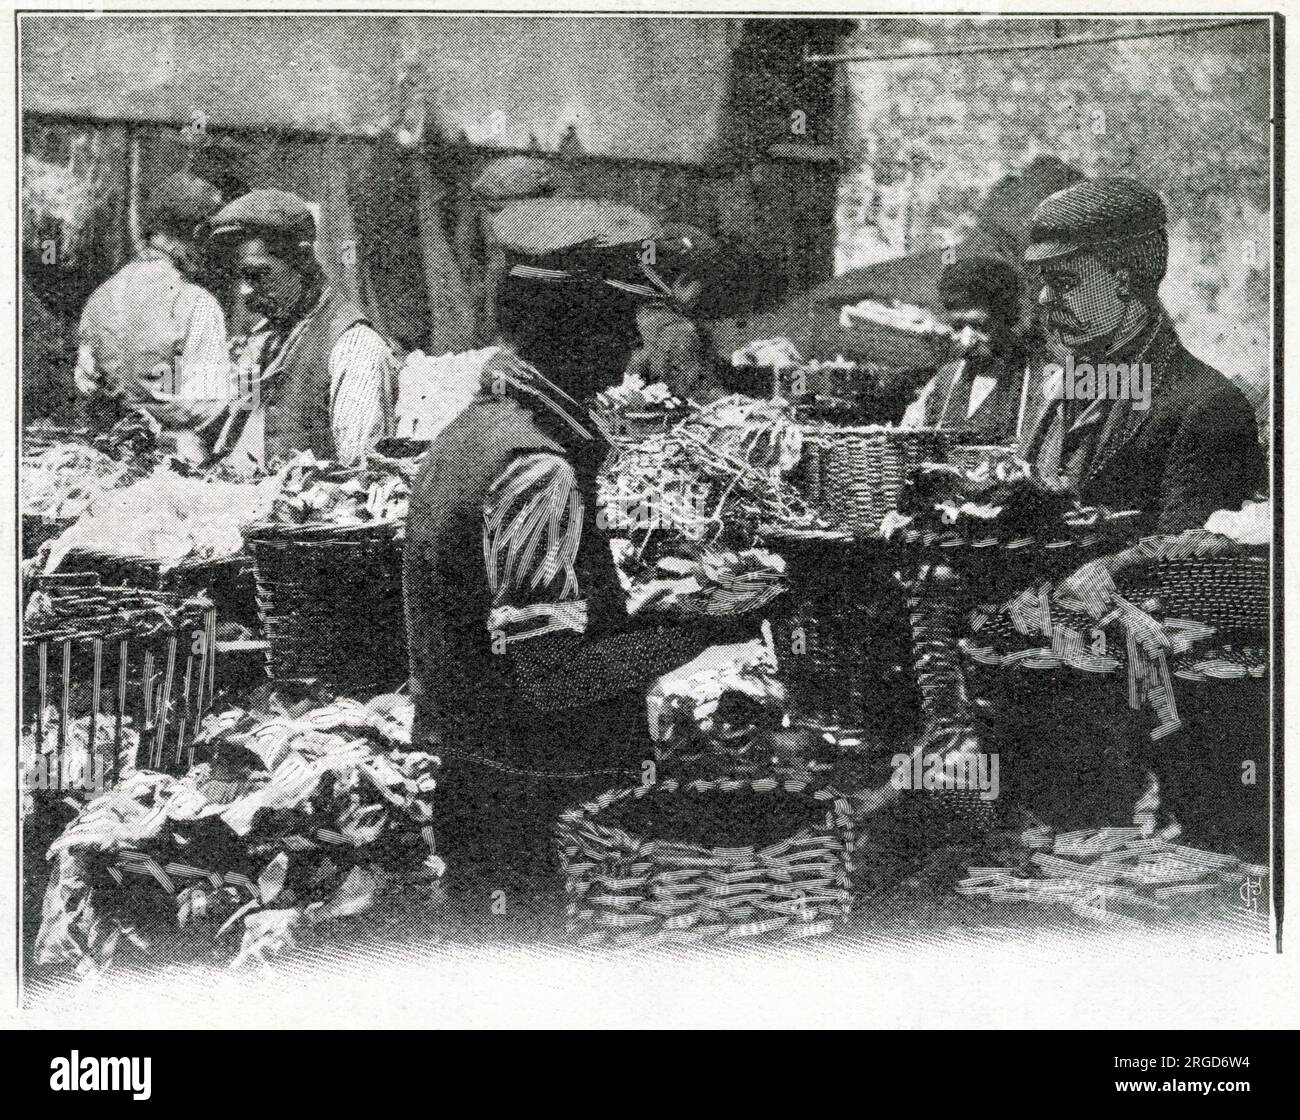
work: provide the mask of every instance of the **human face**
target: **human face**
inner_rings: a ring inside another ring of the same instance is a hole
[[[945,318],[949,326],[958,333],[954,343],[955,350],[966,357],[992,357],[992,340],[1005,331],[1005,324],[1001,323],[988,306],[962,299],[948,304],[945,308]]]
[[[276,254],[264,239],[255,237],[247,239],[240,244],[236,256],[236,268],[241,282],[245,305],[253,312],[264,316],[273,323],[284,323],[301,301],[304,290],[304,278],[300,270],[290,260]]]
[[[1096,257],[1087,253],[1078,253],[1068,257],[1044,262],[1039,270],[1037,302],[1043,324],[1067,349],[1079,349],[1110,337],[1118,330],[1128,311],[1129,300],[1125,289],[1126,278],[1108,267]]]

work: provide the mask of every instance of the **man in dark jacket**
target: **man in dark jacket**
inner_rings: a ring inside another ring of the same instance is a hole
[[[1019,271],[1013,264],[995,257],[966,257],[947,265],[937,286],[949,326],[956,332],[952,344],[957,357],[943,364],[904,413],[902,424],[909,427],[943,427],[971,432],[971,442],[1004,445],[1020,443],[1042,357],[1034,335],[1017,327],[1022,284]]]
[[[1139,534],[1174,534],[1202,527],[1215,510],[1237,510],[1267,482],[1252,408],[1237,386],[1184,349],[1156,293],[1167,263],[1166,212],[1158,195],[1131,179],[1100,179],[1070,187],[1045,199],[1035,214],[1026,259],[1039,270],[1038,301],[1044,323],[1069,353],[1058,369],[1045,412],[1027,449],[1031,462],[1087,503],[1140,511]],[[1267,832],[1267,780],[1252,788],[1240,783],[1241,760],[1267,760],[1267,689],[1227,719],[1223,708],[1198,701],[1182,735],[1161,739],[1158,751],[1151,748],[1144,719],[1129,710],[1123,694],[1100,680],[1023,686],[1000,712],[998,731],[1010,763],[1004,771],[1004,789],[1060,828],[1124,820],[1150,769],[1159,779],[1162,809],[1176,814],[1190,843],[1224,844],[1244,836],[1244,851]],[[1140,546],[1088,563],[1054,589],[1057,597],[1073,597],[1098,619],[1112,608],[1116,573],[1142,557]],[[1228,699],[1241,703],[1241,688]]]
[[[647,624],[629,615],[607,540],[596,529],[596,473],[608,449],[586,417],[585,399],[618,379],[637,340],[637,305],[658,295],[639,266],[642,244],[659,236],[659,225],[630,208],[585,199],[525,200],[505,206],[493,221],[493,236],[510,256],[497,304],[503,336],[513,346],[485,366],[482,392],[432,443],[413,487],[408,520],[404,579],[415,713],[414,738],[444,758],[437,840],[452,874],[502,889],[553,867],[552,829],[560,813],[605,790],[640,781],[647,750],[645,694],[652,681],[693,658],[728,632]]]
[[[1199,526],[1217,509],[1237,509],[1264,484],[1264,464],[1252,408],[1243,393],[1222,374],[1195,358],[1183,347],[1157,294],[1167,263],[1166,216],[1160,197],[1133,179],[1100,179],[1077,184],[1047,198],[1035,212],[1026,260],[1038,270],[1037,299],[1044,324],[1070,354],[1027,451],[1046,476],[1059,476],[1085,503],[1141,510],[1141,528],[1172,533]]]

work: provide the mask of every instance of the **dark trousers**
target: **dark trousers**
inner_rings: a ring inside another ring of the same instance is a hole
[[[1183,828],[1182,842],[1260,862],[1266,858],[1269,826],[1268,691],[1266,681],[1174,682],[1183,730],[1156,742],[1148,736],[1155,722],[1151,712],[1130,710],[1122,680],[1111,674],[1092,676],[1081,672],[1003,673],[989,697],[983,741],[1000,755],[1003,803],[1020,805],[1059,830],[1129,824],[1149,770],[1159,780],[1161,811],[1174,816]]]
[[[545,779],[509,774],[477,762],[448,758],[436,795],[439,811],[435,824],[436,846],[447,864],[449,881],[510,890],[551,880],[560,870],[554,829],[562,813],[595,797],[617,783],[613,778]]]

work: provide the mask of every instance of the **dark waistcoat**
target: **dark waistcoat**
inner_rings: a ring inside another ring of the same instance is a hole
[[[301,451],[310,451],[323,460],[336,458],[331,420],[331,387],[329,357],[335,345],[346,331],[358,324],[371,322],[364,312],[335,289],[330,289],[319,306],[305,320],[301,330],[273,360],[277,369],[261,388],[265,405],[265,453],[267,461]]]
[[[623,699],[594,711],[541,713],[525,707],[513,682],[509,655],[499,646],[494,650],[488,620],[492,605],[483,552],[484,501],[492,484],[514,456],[536,450],[563,454],[575,467],[587,514],[576,564],[579,586],[589,606],[588,636],[608,633],[612,624],[628,625],[621,591],[605,537],[595,528],[595,474],[540,427],[531,412],[509,397],[480,394],[432,443],[414,483],[408,516],[404,579],[417,743],[432,741],[450,754],[463,752],[509,765],[546,770],[569,770],[601,755],[601,741],[620,738],[644,721],[643,698]]]

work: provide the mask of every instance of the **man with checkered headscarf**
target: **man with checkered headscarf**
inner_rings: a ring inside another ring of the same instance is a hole
[[[1253,411],[1243,393],[1219,372],[1192,356],[1182,345],[1157,294],[1169,259],[1165,207],[1158,194],[1132,179],[1102,178],[1080,183],[1049,196],[1035,211],[1026,258],[1033,271],[1036,299],[1043,324],[1070,357],[1057,379],[1043,386],[1051,399],[1026,450],[1045,476],[1058,478],[1086,504],[1140,510],[1143,529],[1174,532],[1201,525],[1217,509],[1237,509],[1264,484],[1264,467]],[[1127,385],[1127,394],[1111,391]]]

